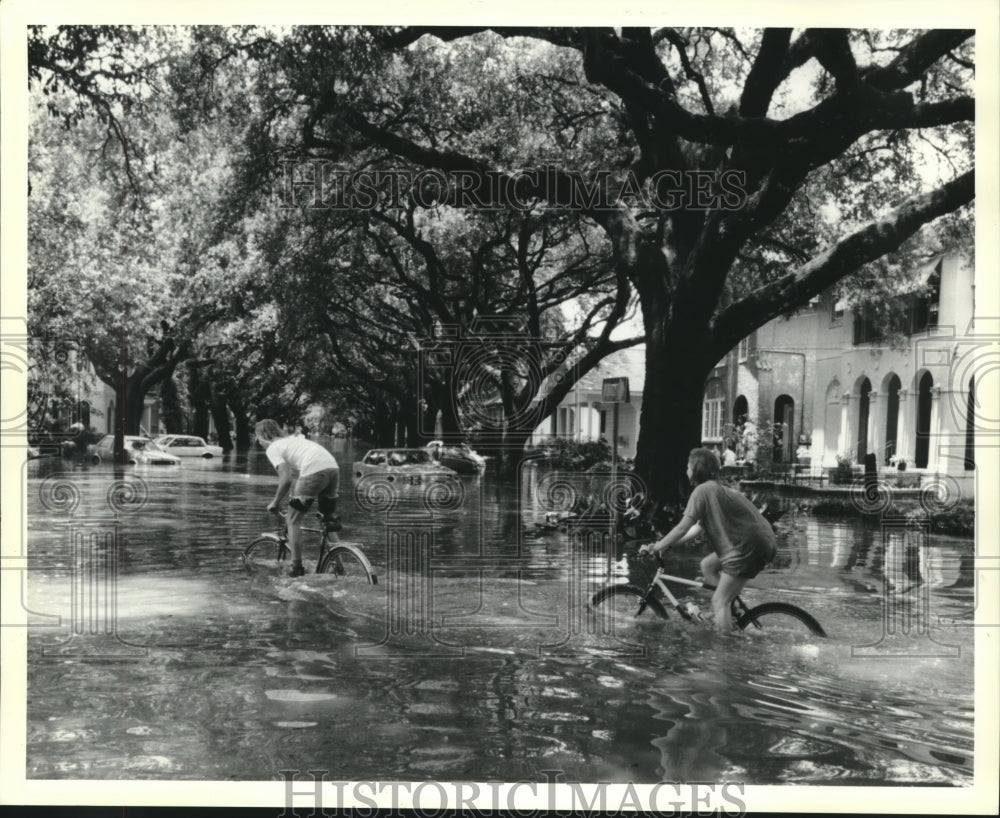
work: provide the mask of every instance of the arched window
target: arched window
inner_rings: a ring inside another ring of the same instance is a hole
[[[925,372],[919,380],[917,402],[917,413],[914,456],[914,463],[917,468],[926,468],[929,462],[930,440],[930,422],[932,402],[931,390],[933,386],[933,378],[929,372]]]
[[[749,419],[749,410],[747,398],[740,394],[736,399],[734,403],[732,418],[734,426],[739,427]]]
[[[789,395],[783,394],[776,399],[774,407],[774,438],[773,461],[777,463],[786,463],[794,460],[796,450],[794,420],[794,401]]]
[[[872,388],[870,380],[866,376],[858,386],[859,398],[857,442],[857,462],[863,463],[868,452],[868,426],[870,410],[870,395]]]

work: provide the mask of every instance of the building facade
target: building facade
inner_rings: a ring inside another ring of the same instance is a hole
[[[555,437],[579,441],[599,440],[602,436],[610,443],[614,442],[614,405],[603,401],[603,381],[608,378],[629,378],[629,402],[618,404],[618,453],[623,458],[635,458],[645,377],[645,347],[640,346],[619,351],[608,356],[579,380],[557,409],[535,429],[531,442],[536,444]]]
[[[965,490],[974,475],[976,353],[981,352],[974,326],[974,269],[967,257],[940,256],[913,273],[911,292],[900,295],[881,318],[867,311],[853,311],[830,289],[793,314],[774,319],[749,336],[719,362],[706,380],[702,420],[702,444],[721,450],[729,445],[741,461],[818,476],[842,460],[861,466],[874,453],[878,467],[886,471],[904,469],[923,475],[949,475]],[[644,379],[644,348],[636,347],[608,357],[581,381],[549,419],[536,430],[535,441],[552,436],[583,440],[611,437],[610,408],[600,401],[603,378],[629,376],[632,401],[619,407],[619,451],[634,458]]]

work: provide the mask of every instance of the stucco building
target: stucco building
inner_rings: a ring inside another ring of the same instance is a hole
[[[902,459],[908,471],[924,475],[947,474],[965,488],[974,475],[975,371],[980,344],[974,324],[974,271],[971,262],[960,255],[939,256],[915,271],[909,286],[882,315],[853,311],[830,289],[793,314],[773,320],[749,336],[718,363],[706,381],[702,421],[702,444],[720,448],[730,441],[741,459],[766,460],[767,467],[816,476],[837,465],[838,457],[859,465],[873,453],[881,470],[897,470]],[[623,456],[634,457],[644,380],[644,348],[638,347],[610,356],[584,378],[536,433],[536,440],[550,435],[585,440],[611,436],[610,407],[600,402],[603,378],[628,376],[631,388],[631,402],[620,407],[619,448]],[[747,421],[756,427],[759,439],[754,451],[748,450],[744,434]]]

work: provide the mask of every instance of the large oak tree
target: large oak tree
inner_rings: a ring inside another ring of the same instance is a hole
[[[924,226],[967,205],[975,195],[970,143],[975,104],[969,90],[973,69],[971,31],[877,32],[820,29],[741,32],[718,29],[408,28],[370,35],[421,83],[424,96],[411,103],[435,114],[428,126],[390,93],[337,83],[334,69],[326,84],[313,87],[302,143],[332,155],[343,150],[345,128],[404,160],[458,175],[504,178],[520,197],[578,210],[602,228],[612,246],[615,264],[639,294],[646,338],[646,380],[636,466],[660,500],[674,499],[688,449],[698,443],[703,385],[710,370],[737,342],[771,319],[805,305],[811,298],[900,248]],[[696,171],[737,173],[743,195],[706,208],[690,199],[678,207],[652,207],[638,197],[601,208],[572,197],[573,171],[592,177],[604,169],[618,182],[691,179]],[[542,88],[545,83],[571,86],[589,136],[541,172],[541,157],[524,136],[526,118],[556,134],[555,145],[566,132],[565,96]],[[514,60],[518,85],[536,84],[540,92],[520,105],[497,110],[488,61]],[[454,82],[421,80],[443,61],[455,72],[472,57],[484,68],[479,98],[457,94]],[[943,179],[927,181],[919,171],[926,161],[925,143],[948,159]],[[853,219],[822,219],[832,206],[848,209]],[[537,109],[551,105],[547,123]],[[486,204],[510,204],[499,195]]]

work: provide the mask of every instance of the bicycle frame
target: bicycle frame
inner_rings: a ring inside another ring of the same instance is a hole
[[[300,524],[300,531],[320,534],[319,549],[316,564],[316,573],[328,573],[324,565],[329,558],[333,558],[334,573],[344,574],[344,556],[350,554],[349,562],[357,562],[366,576],[369,583],[374,585],[378,584],[378,576],[360,545],[348,542],[342,542],[337,531],[340,526],[335,527],[326,520],[321,528]],[[279,519],[278,531],[263,533],[244,551],[243,559],[246,565],[249,553],[259,541],[264,540],[278,544],[282,548],[279,552],[279,560],[289,556],[287,515],[282,512],[275,512]]]
[[[658,568],[646,591],[647,597],[655,588],[659,588],[665,599],[675,611],[685,619],[690,620],[694,618],[673,594],[667,584],[669,582],[710,591],[714,591],[717,586],[700,580],[695,580],[666,573],[662,568]],[[734,616],[747,610],[747,605],[737,596],[732,603]]]
[[[319,552],[317,556],[317,565],[321,564],[326,554],[341,541],[336,531],[330,531],[325,528],[317,528],[309,526],[300,525],[300,532],[316,533],[321,534],[319,544]],[[281,542],[287,545],[288,535],[288,530],[287,515],[283,512],[278,512],[280,523],[279,529],[276,535]]]

